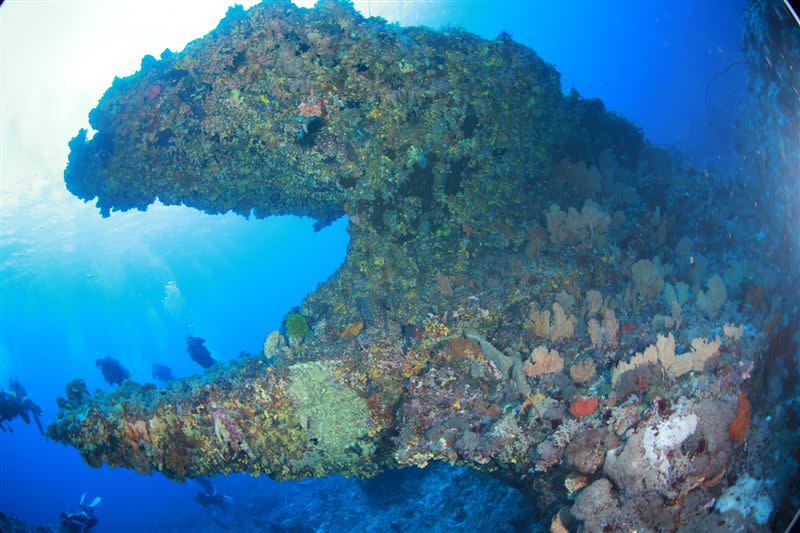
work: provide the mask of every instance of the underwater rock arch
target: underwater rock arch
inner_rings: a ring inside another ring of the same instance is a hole
[[[743,377],[731,378],[711,398],[681,398],[683,373],[667,374],[655,356],[609,383],[610,370],[627,351],[644,349],[634,331],[656,343],[655,326],[637,311],[655,309],[667,276],[694,275],[653,259],[681,225],[667,220],[670,157],[646,144],[639,130],[595,101],[562,94],[558,73],[532,51],[503,35],[488,41],[464,32],[395,27],[360,15],[347,3],[327,0],[308,10],[277,0],[248,9],[232,8],[216,29],[179,52],[144,58],[140,72],[115,82],[89,116],[95,135],[81,131],[71,143],[65,182],[73,195],[96,202],[101,212],[182,203],[210,213],[232,211],[260,217],[278,214],[310,215],[322,226],[346,213],[352,241],[341,269],[306,299],[293,321],[306,326],[271,335],[265,348],[271,358],[244,359],[159,388],[127,382],[114,392],[89,394],[81,380],[71,382],[47,435],[79,449],[87,462],[159,472],[176,479],[240,471],[286,479],[332,474],[369,476],[386,469],[446,460],[490,471],[536,492],[543,508],[554,512],[587,484],[602,494],[606,521],[635,528],[683,515],[677,500],[720,483],[737,449],[724,431],[737,418]],[[764,336],[697,344],[706,352],[685,354],[709,371],[726,350],[758,365]],[[694,319],[709,333],[724,316],[705,316],[678,296],[661,318],[661,328],[674,328],[682,345],[695,344],[680,322]],[[644,489],[621,460],[603,461],[614,450],[643,465]],[[656,440],[646,431],[661,424],[675,433],[672,441]],[[645,497],[663,507],[658,513],[636,507]],[[587,503],[572,513],[593,527]],[[647,391],[657,389],[666,400],[645,401]],[[706,499],[691,500],[701,520]]]

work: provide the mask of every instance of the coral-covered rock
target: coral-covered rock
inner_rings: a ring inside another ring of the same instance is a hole
[[[571,510],[572,515],[582,522],[582,530],[588,533],[603,533],[609,531],[628,531],[641,530],[644,526],[637,516],[636,511],[629,509],[623,509],[611,483],[605,478],[600,478],[579,493]]]
[[[768,481],[755,479],[747,475],[742,475],[735,484],[727,488],[715,503],[715,509],[722,514],[730,511],[734,511],[761,526],[766,526],[773,511],[774,506],[768,495],[767,487]]]
[[[658,492],[668,499],[684,495],[702,483],[714,479],[725,471],[732,447],[725,431],[733,416],[731,406],[721,401],[705,400],[695,404],[681,404],[668,417],[654,416],[629,438],[622,449],[608,451],[603,471],[627,497],[648,492]]]
[[[565,456],[568,463],[574,466],[581,472],[587,474],[593,474],[602,466],[607,451],[617,447],[621,441],[608,427],[598,427],[590,429],[583,430],[576,435],[567,446],[565,450]]]
[[[605,478],[600,478],[585,489],[579,493],[571,510],[572,514],[577,518],[585,522],[596,517],[606,514],[617,507],[619,502],[613,490],[611,482]]]
[[[776,383],[777,353],[797,353],[768,337],[797,298],[772,298],[780,272],[755,245],[728,250],[696,231],[708,221],[709,234],[725,236],[725,243],[752,242],[753,229],[720,228],[718,220],[751,220],[753,199],[724,191],[725,210],[708,210],[707,201],[723,193],[689,167],[670,180],[673,156],[643,143],[641,132],[596,101],[562,93],[557,71],[505,34],[489,41],[460,31],[397,27],[360,15],[346,2],[324,0],[314,9],[300,9],[285,1],[264,2],[248,10],[235,9],[207,37],[191,42],[184,51],[145,58],[139,73],[116,80],[89,116],[96,135],[80,132],[72,142],[64,181],[75,196],[96,200],[101,212],[145,207],[155,200],[216,212],[315,217],[318,227],[347,215],[351,240],[340,270],[308,296],[264,346],[269,360],[244,358],[174,382],[162,389],[126,381],[117,391],[89,394],[83,382],[73,381],[47,434],[80,450],[89,465],[111,464],[179,479],[230,472],[265,473],[279,479],[338,474],[368,477],[386,469],[447,461],[489,471],[533,489],[546,517],[567,504],[564,486],[577,491],[604,459],[604,477],[579,492],[572,510],[586,531],[671,530],[684,519],[704,522],[712,492],[722,494],[733,481],[725,470],[747,453],[774,467],[774,442],[797,442],[795,427],[770,427],[784,439],[771,442],[760,429],[760,446],[738,447],[747,416],[733,416],[741,383],[752,378],[752,411],[765,384]],[[723,273],[731,259],[751,261],[764,293],[749,299],[758,309],[721,300],[716,280],[697,293],[698,305],[690,305],[689,284],[705,283],[710,268]],[[596,200],[576,199],[571,185],[553,177],[554,166],[567,159],[572,183]],[[717,340],[725,323],[746,324],[737,344]],[[652,328],[656,315],[673,328],[667,335]],[[585,307],[574,305],[586,293]]]

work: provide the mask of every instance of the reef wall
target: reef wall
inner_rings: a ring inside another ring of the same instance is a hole
[[[800,34],[797,22],[783,2],[764,0],[749,0],[744,14],[746,26],[743,48],[747,62],[751,102],[741,119],[743,133],[740,151],[754,178],[754,186],[762,195],[762,201],[771,208],[764,210],[770,229],[777,233],[769,237],[776,245],[775,257],[780,260],[793,262],[796,268],[800,263],[800,229],[796,223],[800,215],[800,185],[797,177],[800,167],[800,104]]]
[[[233,8],[216,29],[181,52],[144,59],[141,72],[115,82],[89,117],[96,135],[73,138],[65,180],[74,195],[96,201],[102,212],[145,207],[157,198],[168,204],[183,203],[210,212],[308,215],[323,223],[348,215],[351,243],[344,265],[266,338],[263,357],[244,359],[159,388],[127,382],[117,390],[89,395],[81,381],[72,382],[47,435],[78,448],[88,462],[161,472],[176,479],[243,470],[285,479],[338,473],[366,477],[385,469],[447,461],[490,471],[534,494],[555,528],[668,530],[722,524],[767,529],[774,503],[797,467],[789,443],[797,441],[796,406],[785,405],[780,394],[795,368],[792,354],[772,341],[786,332],[784,317],[792,295],[778,291],[784,272],[746,242],[757,218],[745,192],[685,166],[680,160],[645,143],[640,131],[593,100],[562,94],[558,74],[531,51],[503,34],[491,42],[463,32],[398,27],[360,16],[346,3],[325,1],[309,11],[284,2],[265,2],[246,11]],[[762,505],[748,508],[735,503],[742,494]],[[777,392],[768,406],[759,400]]]

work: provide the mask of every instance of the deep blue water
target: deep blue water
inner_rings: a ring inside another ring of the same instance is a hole
[[[81,24],[87,13],[79,10],[63,26],[53,21],[47,5],[8,2],[0,10],[3,32],[3,191],[0,272],[0,384],[16,376],[45,410],[44,423],[54,415],[56,399],[69,379],[83,376],[91,389],[106,387],[93,361],[108,354],[121,359],[137,381],[148,381],[152,362],[170,365],[179,377],[199,370],[185,355],[185,336],[203,336],[214,356],[227,361],[243,351],[258,352],[266,334],[277,328],[284,313],[335,271],[344,258],[348,239],[345,219],[316,234],[311,220],[285,217],[251,221],[231,214],[210,216],[182,207],[154,206],[146,212],[114,213],[108,220],[64,191],[62,177],[67,143],[110,80],[107,71],[129,74],[129,59],[113,71],[113,54],[129,57],[161,52],[164,40],[147,41],[148,28],[161,14],[156,10],[136,23],[145,49],[131,49],[129,35],[108,30],[124,22],[109,19],[109,28]],[[564,90],[575,87],[584,95],[601,97],[607,106],[637,123],[652,142],[685,150],[700,163],[734,169],[735,111],[744,91],[744,67],[740,64],[741,0],[702,2],[679,0],[666,7],[663,2],[623,0],[616,2],[487,2],[447,1],[426,3],[358,2],[359,10],[405,24],[456,25],[490,38],[503,29],[561,70]],[[35,427],[16,422],[13,433],[0,434],[0,509],[31,521],[54,523],[60,511],[75,503],[83,492],[102,496],[100,531],[142,531],[162,521],[189,521],[201,510],[192,500],[194,486],[176,484],[159,476],[145,477],[127,471],[89,468],[74,450],[42,439]],[[94,43],[108,51],[101,82],[81,84],[91,70],[91,61],[78,73],[59,69],[41,76],[42,53],[62,40],[84,42],[87,32],[102,34]],[[264,479],[255,482],[238,476],[220,482],[233,495],[258,486],[280,499],[283,487]],[[196,37],[211,29],[225,8],[224,2],[195,29]],[[14,101],[21,94],[31,94],[31,101]]]

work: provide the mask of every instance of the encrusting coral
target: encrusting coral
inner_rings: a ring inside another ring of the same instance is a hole
[[[96,202],[102,212],[146,207],[154,201],[259,216],[290,214],[314,217],[318,227],[347,215],[351,239],[344,265],[285,318],[283,329],[266,337],[263,357],[245,357],[159,388],[127,381],[114,391],[89,394],[81,380],[70,383],[47,435],[79,449],[88,464],[120,466],[180,479],[231,472],[264,473],[281,480],[337,473],[365,478],[385,469],[447,461],[493,472],[535,494],[541,509],[589,531],[666,529],[721,518],[710,501],[710,487],[730,487],[742,473],[726,471],[747,453],[764,463],[759,479],[795,468],[781,444],[797,436],[784,411],[775,411],[772,426],[758,415],[763,395],[780,386],[789,366],[780,343],[786,301],[777,297],[777,266],[746,246],[734,250],[757,271],[723,298],[711,271],[728,272],[729,254],[702,239],[677,241],[694,233],[713,193],[689,167],[645,142],[640,131],[596,101],[562,93],[557,71],[505,34],[488,41],[461,31],[398,27],[360,16],[348,3],[327,0],[308,10],[280,0],[231,10],[217,28],[182,51],[144,59],[139,73],[116,80],[89,116],[96,135],[81,131],[72,143],[65,179],[70,192]],[[674,322],[667,336],[651,319],[667,315]],[[767,431],[776,437],[750,449],[742,445]],[[753,209],[745,198],[729,209]]]

